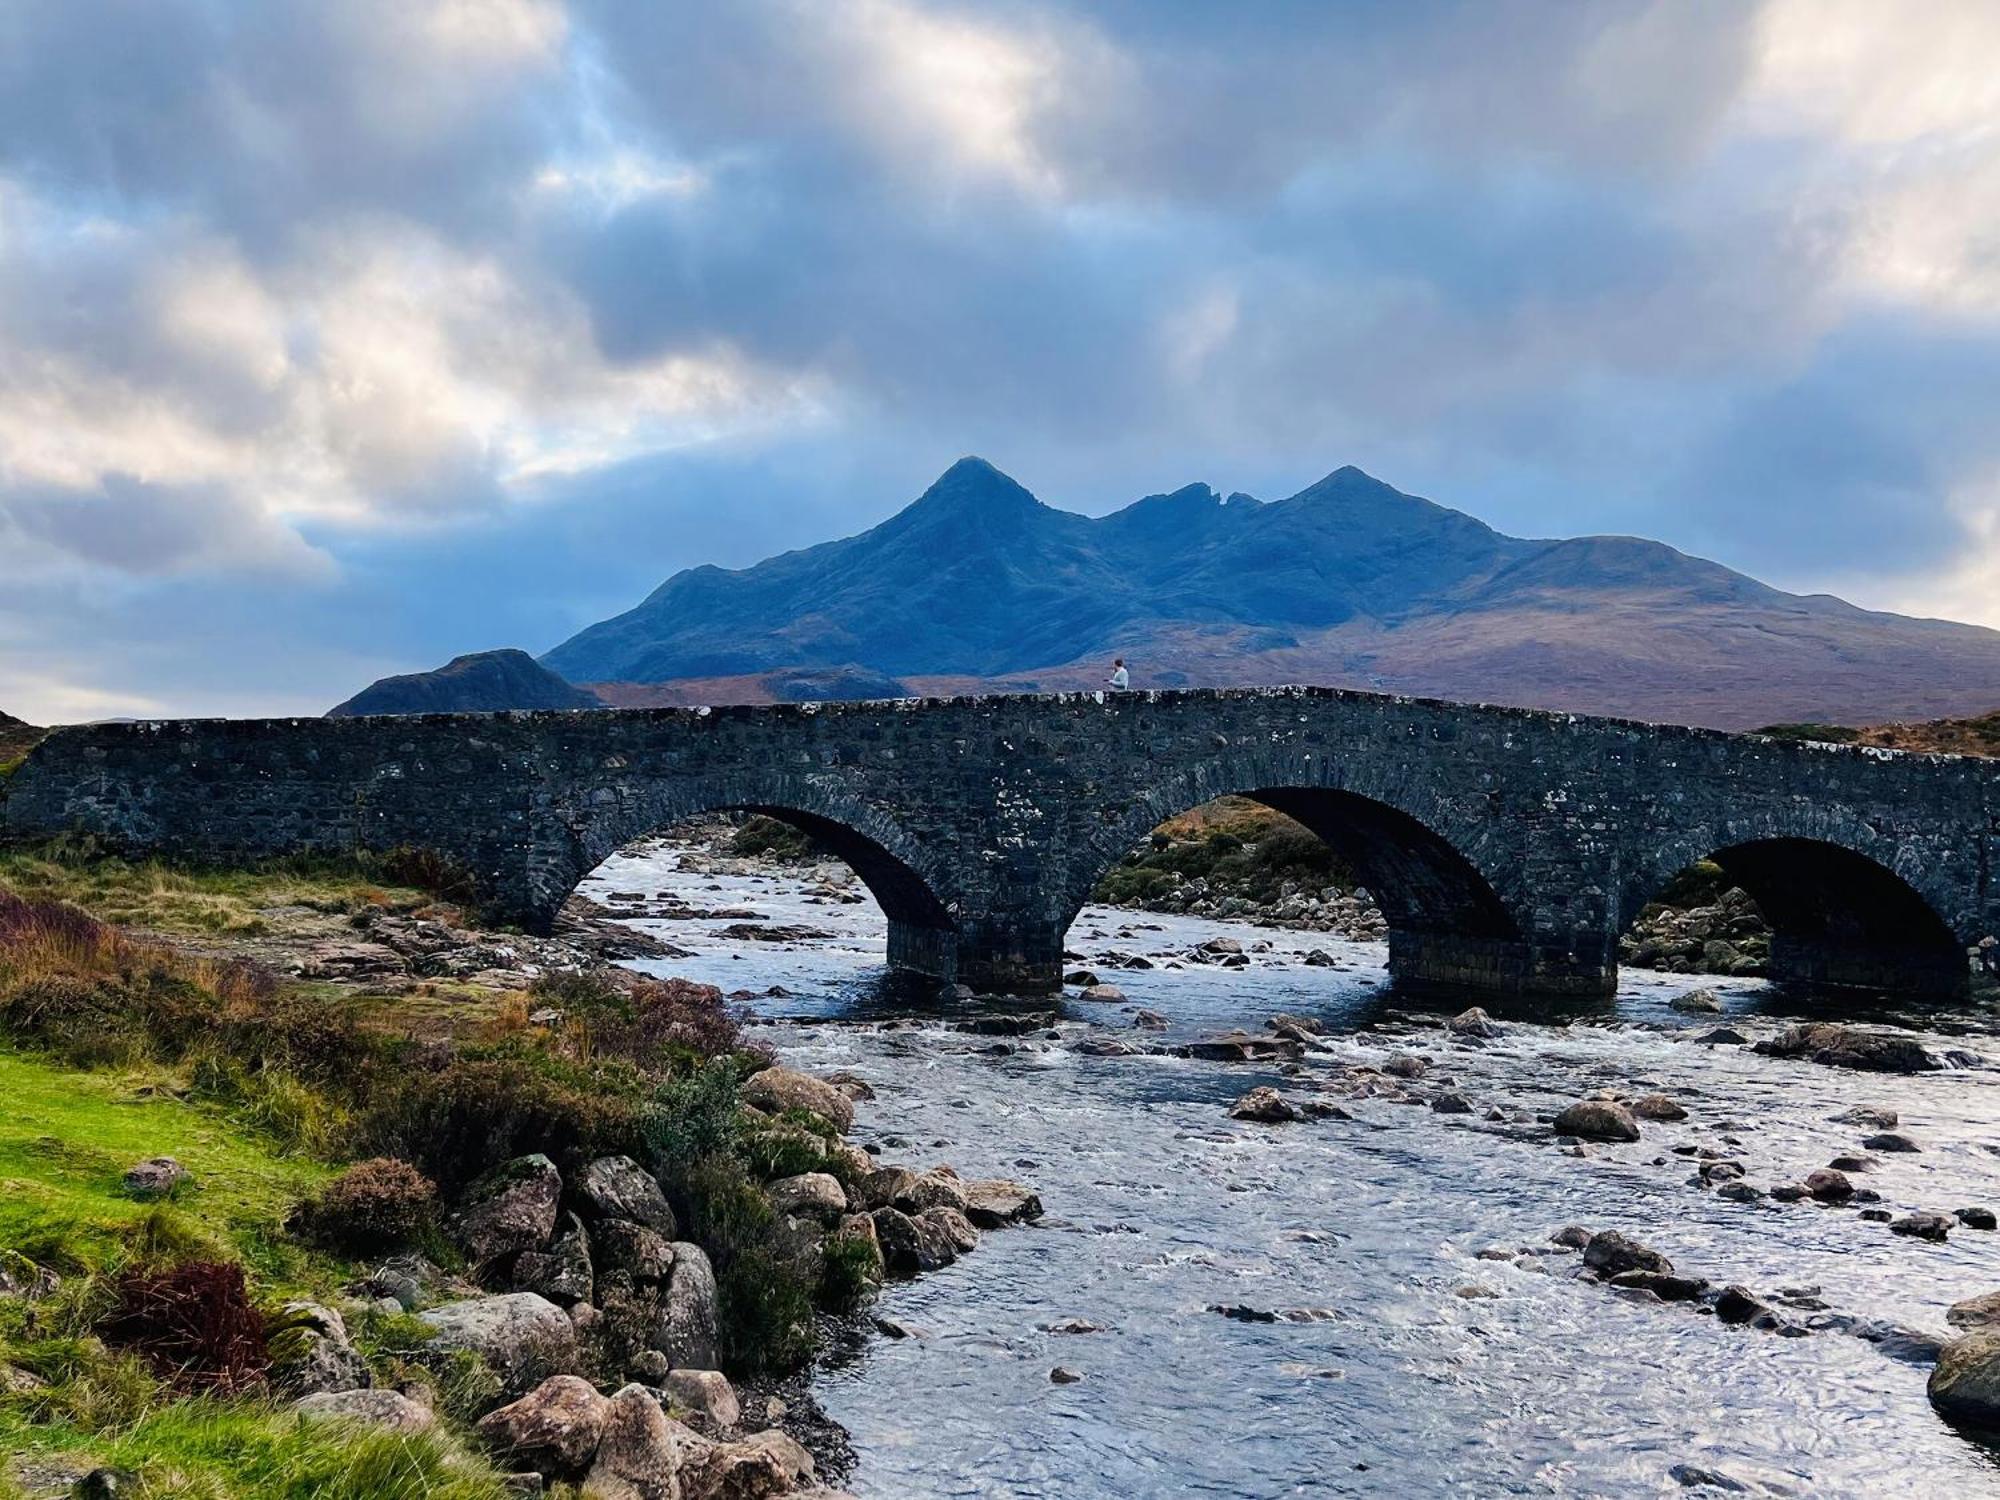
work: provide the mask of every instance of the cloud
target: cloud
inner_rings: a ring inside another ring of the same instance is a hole
[[[1097,509],[1196,478],[1273,495],[1350,460],[1521,533],[1644,530],[1802,588],[1834,581],[1870,602],[1969,612],[2000,566],[1992,496],[2000,444],[1980,408],[2000,372],[2000,23],[1980,0],[1891,9],[1859,0],[1771,0],[1744,6],[1281,0],[1251,8],[1143,0],[746,0],[666,7],[583,0],[22,0],[0,17],[0,625],[18,682],[111,683],[115,651],[144,656],[132,700],[229,706],[346,697],[362,669],[420,666],[503,637],[538,648],[688,562],[749,559],[879,520],[959,452],[979,450],[1066,503]],[[221,599],[257,599],[269,660],[211,633]]]

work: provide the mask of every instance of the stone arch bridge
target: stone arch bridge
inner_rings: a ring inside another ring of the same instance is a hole
[[[1710,856],[1755,897],[1774,926],[1773,965],[1779,977],[1916,994],[1959,995],[1969,984],[1968,946],[2000,930],[2000,762],[1807,745],[1683,728],[1309,688],[966,698],[843,704],[298,720],[153,722],[73,728],[50,737],[11,780],[0,817],[17,838],[83,829],[129,851],[200,861],[422,845],[452,856],[477,877],[495,916],[543,929],[581,878],[617,848],[690,815],[722,809],[760,810],[800,826],[856,869],[889,916],[891,963],[982,987],[1044,992],[1059,985],[1064,934],[1097,879],[1160,821],[1224,793],[1246,794],[1294,816],[1334,846],[1376,895],[1389,921],[1391,968],[1401,978],[1509,992],[1605,993],[1614,985],[1618,934],[1678,870]]]

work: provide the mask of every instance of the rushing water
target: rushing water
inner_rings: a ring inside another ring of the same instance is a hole
[[[2000,1286],[2000,1235],[1956,1228],[1945,1245],[1898,1237],[1849,1208],[1728,1201],[1695,1184],[1678,1144],[1720,1148],[1760,1186],[1797,1181],[1867,1133],[1829,1118],[1859,1103],[1892,1108],[1923,1148],[1855,1177],[1896,1213],[2000,1203],[2000,1071],[1990,1065],[1917,1076],[1862,1075],[1692,1041],[1719,1021],[1669,1009],[1690,979],[1630,973],[1613,1002],[1496,1014],[1506,1034],[1484,1045],[1455,1041],[1435,1025],[1441,1008],[1395,995],[1379,948],[1228,923],[1089,909],[1069,937],[1085,960],[1114,951],[1169,959],[1218,934],[1269,946],[1247,969],[1103,970],[1130,1005],[1064,1003],[1060,1038],[995,1039],[951,1029],[971,1008],[903,997],[882,976],[883,921],[873,905],[820,904],[796,879],[687,872],[672,845],[613,859],[586,891],[666,893],[828,933],[783,946],[716,938],[723,918],[636,921],[696,956],[641,966],[744,990],[790,992],[755,1004],[785,1060],[812,1069],[853,1068],[875,1087],[854,1132],[888,1160],[1026,1180],[1048,1208],[1040,1227],[991,1233],[954,1268],[886,1289],[877,1309],[914,1332],[849,1351],[820,1377],[820,1399],[851,1432],[862,1461],[850,1486],[861,1496],[1647,1495],[1684,1493],[1669,1470],[1689,1463],[1778,1494],[1844,1496],[2000,1494],[2000,1458],[1940,1422],[1925,1399],[1926,1368],[1840,1330],[1783,1338],[1614,1291],[1576,1276],[1577,1256],[1530,1257],[1533,1267],[1477,1258],[1483,1247],[1542,1247],[1562,1225],[1621,1229],[1669,1255],[1680,1270],[1764,1295],[1810,1286],[1833,1311],[1942,1333],[1949,1303]],[[1230,1121],[1227,1103],[1266,1081],[1301,1099],[1339,1062],[1379,1061],[1395,1050],[1423,1051],[1477,1107],[1469,1116],[1330,1093],[1353,1117],[1268,1126]],[[1263,1021],[1282,1011],[1322,1021],[1332,1050],[1290,1077],[1253,1065],[1078,1054],[1074,1042],[1095,1032],[1169,1042]],[[1692,1112],[1685,1123],[1645,1123],[1645,1140],[1567,1156],[1535,1120],[1599,1087],[1672,1094]],[[1803,1012],[1767,986],[1717,982],[1730,1025],[1754,1037]],[[1990,1016],[1923,1017],[1928,1043],[2000,1056]],[[1244,1323],[1209,1310],[1220,1303],[1299,1312],[1300,1321]],[[1133,1032],[1134,1005],[1168,1016],[1167,1032]],[[1047,1331],[1077,1317],[1104,1327],[1083,1335]],[[1316,946],[1344,967],[1303,967]],[[1083,1379],[1052,1384],[1057,1364]]]

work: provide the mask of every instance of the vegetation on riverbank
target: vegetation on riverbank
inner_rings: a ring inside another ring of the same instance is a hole
[[[0,852],[0,1444],[45,1477],[104,1464],[139,1471],[148,1495],[485,1496],[504,1492],[463,1425],[498,1400],[497,1386],[455,1391],[449,1367],[419,1358],[429,1328],[358,1304],[349,1291],[382,1253],[419,1254],[445,1279],[483,1271],[442,1228],[448,1209],[498,1166],[539,1153],[568,1174],[607,1156],[650,1163],[714,1265],[718,1352],[736,1370],[790,1368],[811,1355],[815,1305],[850,1305],[880,1266],[804,1243],[772,1209],[767,1179],[813,1169],[855,1178],[855,1154],[810,1114],[747,1111],[740,1086],[771,1059],[745,1039],[714,988],[605,973],[546,974],[510,993],[429,994],[421,1007],[362,987],[291,981],[227,953],[236,938],[267,939],[290,911],[342,914],[437,909],[433,893],[386,881],[383,865],[289,864],[252,872],[193,872],[49,847]],[[425,1431],[389,1434],[300,1422],[271,1372],[297,1300],[349,1308],[347,1333],[380,1390],[419,1381],[439,1420]],[[170,1157],[175,1178],[156,1193],[126,1181],[128,1167]],[[164,933],[187,935],[207,951],[170,945]]]
[[[1330,846],[1294,819],[1245,797],[1221,797],[1164,823],[1099,881],[1092,898],[1107,904],[1148,907],[1197,880],[1205,883],[1205,894],[1215,901],[1235,899],[1258,907],[1272,905],[1297,891],[1353,890],[1356,880]]]
[[[2000,756],[2000,709],[1988,714],[1969,718],[1881,724],[1860,728],[1835,725],[1790,723],[1768,726],[1756,732],[1778,738],[1834,744],[1852,744],[1918,752],[1968,755],[1986,757]]]

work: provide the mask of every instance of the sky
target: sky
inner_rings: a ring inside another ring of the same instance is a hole
[[[500,645],[543,651],[696,562],[737,565],[873,525],[964,453],[982,454],[1054,505],[1094,513],[1196,481],[1277,499],[1348,463],[1521,535],[1647,534],[1795,589],[2000,627],[2000,18],[1992,0],[1715,0],[985,3],[895,0],[12,0],[0,7],[0,708],[41,723],[120,715],[318,713],[377,676]]]

